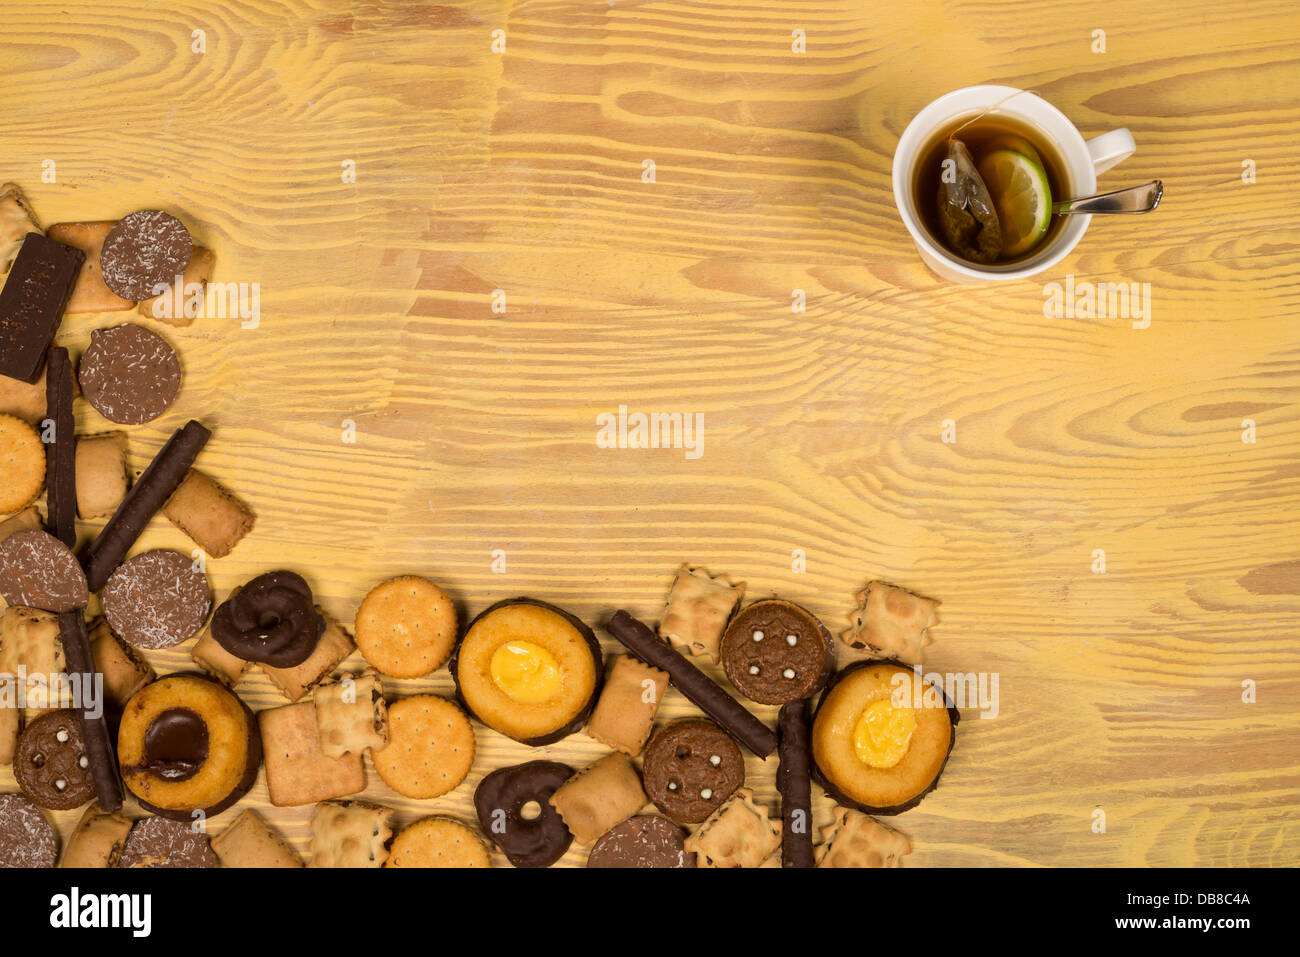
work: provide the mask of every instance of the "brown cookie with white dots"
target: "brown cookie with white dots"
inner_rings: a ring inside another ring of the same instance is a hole
[[[205,833],[195,831],[191,823],[159,817],[149,817],[136,822],[127,837],[117,866],[121,868],[213,868],[218,866],[218,860]]]
[[[0,869],[13,868],[54,868],[58,857],[58,841],[56,832],[44,814],[27,797],[14,793],[0,794]]]
[[[720,645],[723,667],[731,683],[746,697],[761,704],[782,705],[807,697],[820,689],[833,671],[835,660],[833,639],[823,624],[806,609],[780,598],[756,601],[740,611],[730,623]]]
[[[697,823],[705,820],[724,803],[745,780],[744,758],[736,742],[717,725],[708,720],[691,718],[676,721],[664,726],[653,737],[645,750],[643,780],[647,795],[662,812],[678,823]]]
[[[70,810],[87,803],[95,796],[94,780],[85,748],[80,716],[70,708],[45,713],[27,724],[19,740],[14,761],[14,776],[24,794],[39,806],[53,810]]]
[[[176,551],[156,550],[139,554],[121,565],[109,578],[101,594],[105,617],[116,636],[135,648],[164,649],[181,643],[196,635],[205,622],[212,607],[212,597],[206,574],[198,569],[190,557]]]
[[[180,389],[181,369],[175,351],[161,336],[139,325],[128,323],[92,332],[90,344],[79,363],[78,378],[85,399],[104,417],[118,424],[139,425],[155,420],[170,407]]]
[[[62,541],[43,531],[27,530],[11,534],[0,543],[0,594],[10,606],[24,606],[55,613],[62,613],[85,607],[89,598],[86,577],[75,555]]]
[[[156,286],[172,283],[175,277],[183,274],[190,260],[193,247],[192,237],[180,220],[161,210],[139,210],[124,217],[106,234],[99,255],[101,277],[105,285],[121,298],[138,302],[159,294]]]

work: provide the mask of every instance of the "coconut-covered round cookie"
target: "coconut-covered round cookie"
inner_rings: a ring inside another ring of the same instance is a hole
[[[552,794],[575,773],[569,766],[551,761],[534,761],[493,771],[482,780],[475,792],[474,801],[480,825],[515,867],[525,868],[548,867],[562,857],[574,837],[549,801]]]
[[[637,815],[611,828],[592,845],[587,864],[589,868],[628,868],[647,869],[696,867],[696,854],[684,851],[685,831],[664,818],[653,815]]]
[[[86,577],[76,557],[62,541],[43,531],[27,530],[8,535],[0,544],[0,594],[10,606],[24,606],[56,613],[62,613],[85,607],[89,598]]]
[[[196,674],[171,674],[146,686],[127,702],[118,731],[118,760],[125,785],[145,807],[160,815],[188,821],[197,809],[211,816],[232,805],[252,787],[262,761],[261,739],[253,715],[241,700],[217,682]]]
[[[211,606],[211,594],[206,575],[189,557],[176,551],[156,550],[142,553],[123,563],[109,578],[101,594],[105,616],[114,633],[128,644],[145,649],[163,649],[182,643],[195,635],[207,619]]]
[[[195,831],[188,822],[157,817],[151,817],[136,821],[128,834],[117,866],[121,868],[212,868],[218,866],[218,860],[205,833]]]
[[[188,230],[179,219],[161,210],[138,210],[122,218],[105,236],[99,256],[101,277],[105,285],[121,298],[138,302],[160,294],[156,286],[170,283],[183,274],[192,254],[193,242]]]
[[[0,794],[0,868],[54,868],[58,855],[58,840],[56,832],[40,809],[27,798],[15,793]]]
[[[668,723],[656,733],[645,750],[643,777],[646,793],[658,808],[677,823],[698,823],[705,820],[718,809],[745,780],[744,758],[736,742],[717,725],[705,719],[687,718]]]
[[[104,417],[118,424],[139,425],[154,420],[169,408],[179,391],[181,380],[180,364],[172,347],[157,333],[136,324],[126,323],[119,326],[93,331],[90,344],[78,365],[78,380],[85,398]]]
[[[740,611],[729,624],[720,644],[720,657],[729,680],[746,697],[763,704],[781,705],[812,695],[822,686],[833,670],[835,658],[832,636],[816,617],[796,604],[779,599],[755,601]]]
[[[813,721],[812,740],[814,775],[837,803],[872,814],[896,814],[915,806],[937,784],[953,746],[959,714],[941,688],[923,680],[912,669],[893,662],[860,662],[838,673],[820,699]]]
[[[450,666],[460,698],[472,715],[491,728],[525,744],[536,746],[551,743],[581,728],[594,707],[603,681],[603,660],[592,630],[571,614],[551,605],[527,597],[498,602],[479,615],[471,624],[452,657]]]
[[[80,715],[71,709],[61,709],[48,712],[28,723],[19,739],[13,762],[14,775],[21,789],[36,804],[52,810],[69,810],[85,804],[95,796],[95,786],[84,742]]]

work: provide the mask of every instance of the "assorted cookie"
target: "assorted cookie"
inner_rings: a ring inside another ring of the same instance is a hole
[[[629,869],[692,868],[697,866],[696,855],[685,850],[686,831],[664,818],[653,815],[637,815],[626,820],[607,831],[593,844],[586,863],[588,868],[625,868]]]
[[[19,794],[0,794],[0,868],[53,868],[57,862],[59,846],[57,833],[40,808],[27,798]]]
[[[856,597],[859,605],[850,615],[851,627],[841,633],[840,639],[850,650],[876,658],[892,658],[908,664],[924,664],[926,647],[935,642],[928,630],[939,623],[937,612],[939,602],[886,582],[872,581]]]
[[[193,637],[206,622],[212,606],[212,593],[203,568],[187,555],[171,550],[154,550],[139,554],[125,562],[110,576],[101,593],[104,614],[114,633],[132,647],[154,650],[170,648]]]
[[[376,772],[394,790],[409,798],[432,799],[451,791],[463,781],[472,766],[476,750],[474,731],[467,717],[454,703],[434,695],[419,695],[397,700],[388,706],[388,743],[371,754]]]
[[[734,740],[714,723],[705,719],[686,718],[669,723],[657,732],[646,748],[643,769],[644,787],[649,798],[666,816],[679,823],[700,823],[714,813],[745,781],[744,757]]]
[[[180,391],[181,371],[177,355],[167,341],[151,330],[132,322],[94,331],[89,345],[79,361],[78,378],[82,393],[92,407],[105,418],[115,423],[134,426],[150,422],[162,415],[171,405]]]
[[[481,829],[501,850],[513,866],[529,868],[548,867],[565,854],[574,837],[550,800],[552,795],[575,774],[572,768],[557,762],[540,760],[495,770],[484,777],[475,792],[474,803]]]
[[[211,868],[219,865],[206,834],[184,821],[158,817],[148,817],[135,822],[127,835],[117,865],[121,868]]]
[[[449,597],[433,583],[419,577],[407,576],[385,582],[375,587],[362,602],[355,620],[355,639],[357,647],[368,662],[381,672],[399,678],[416,678],[430,673],[446,662],[456,641],[457,629],[457,612]]]
[[[14,776],[22,792],[38,806],[52,810],[68,810],[83,806],[95,796],[95,787],[78,714],[70,709],[61,709],[47,712],[28,722],[19,739],[13,762]]]
[[[491,863],[488,850],[472,828],[450,818],[432,817],[418,821],[404,828],[394,839],[384,866],[390,868],[489,868]]]
[[[725,672],[732,685],[749,699],[762,704],[781,705],[809,696],[821,688],[834,669],[835,655],[832,636],[814,615],[794,603],[778,599],[753,602],[737,614],[728,627],[719,647]]]
[[[318,805],[312,820],[311,848],[307,866],[314,868],[376,868],[384,866],[389,854],[389,845],[393,836],[392,821],[394,811],[390,808],[359,801],[326,801]]]

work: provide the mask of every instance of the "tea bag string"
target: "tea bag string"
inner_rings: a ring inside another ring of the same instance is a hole
[[[1001,99],[966,121],[953,130],[948,137],[949,146],[960,131],[966,127],[980,120],[989,114],[997,112],[999,108],[1009,100],[1026,93],[1037,95],[1036,91],[1026,90],[1017,90]]]

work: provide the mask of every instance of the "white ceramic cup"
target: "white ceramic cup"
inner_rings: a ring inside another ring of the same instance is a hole
[[[1097,176],[1132,155],[1137,147],[1129,130],[1122,127],[1085,141],[1079,131],[1059,110],[1033,93],[1002,85],[981,85],[956,90],[931,102],[914,117],[903,133],[894,155],[892,174],[895,201],[901,217],[925,263],[940,277],[963,283],[1019,279],[1042,272],[1060,262],[1075,248],[1091,221],[1091,215],[1073,215],[1052,240],[1028,258],[1008,265],[979,265],[957,258],[933,239],[921,220],[912,197],[912,183],[922,148],[939,129],[996,106],[996,114],[1016,117],[1053,142],[1067,165],[1069,197],[1053,197],[1053,201],[1090,195],[1097,191]]]

